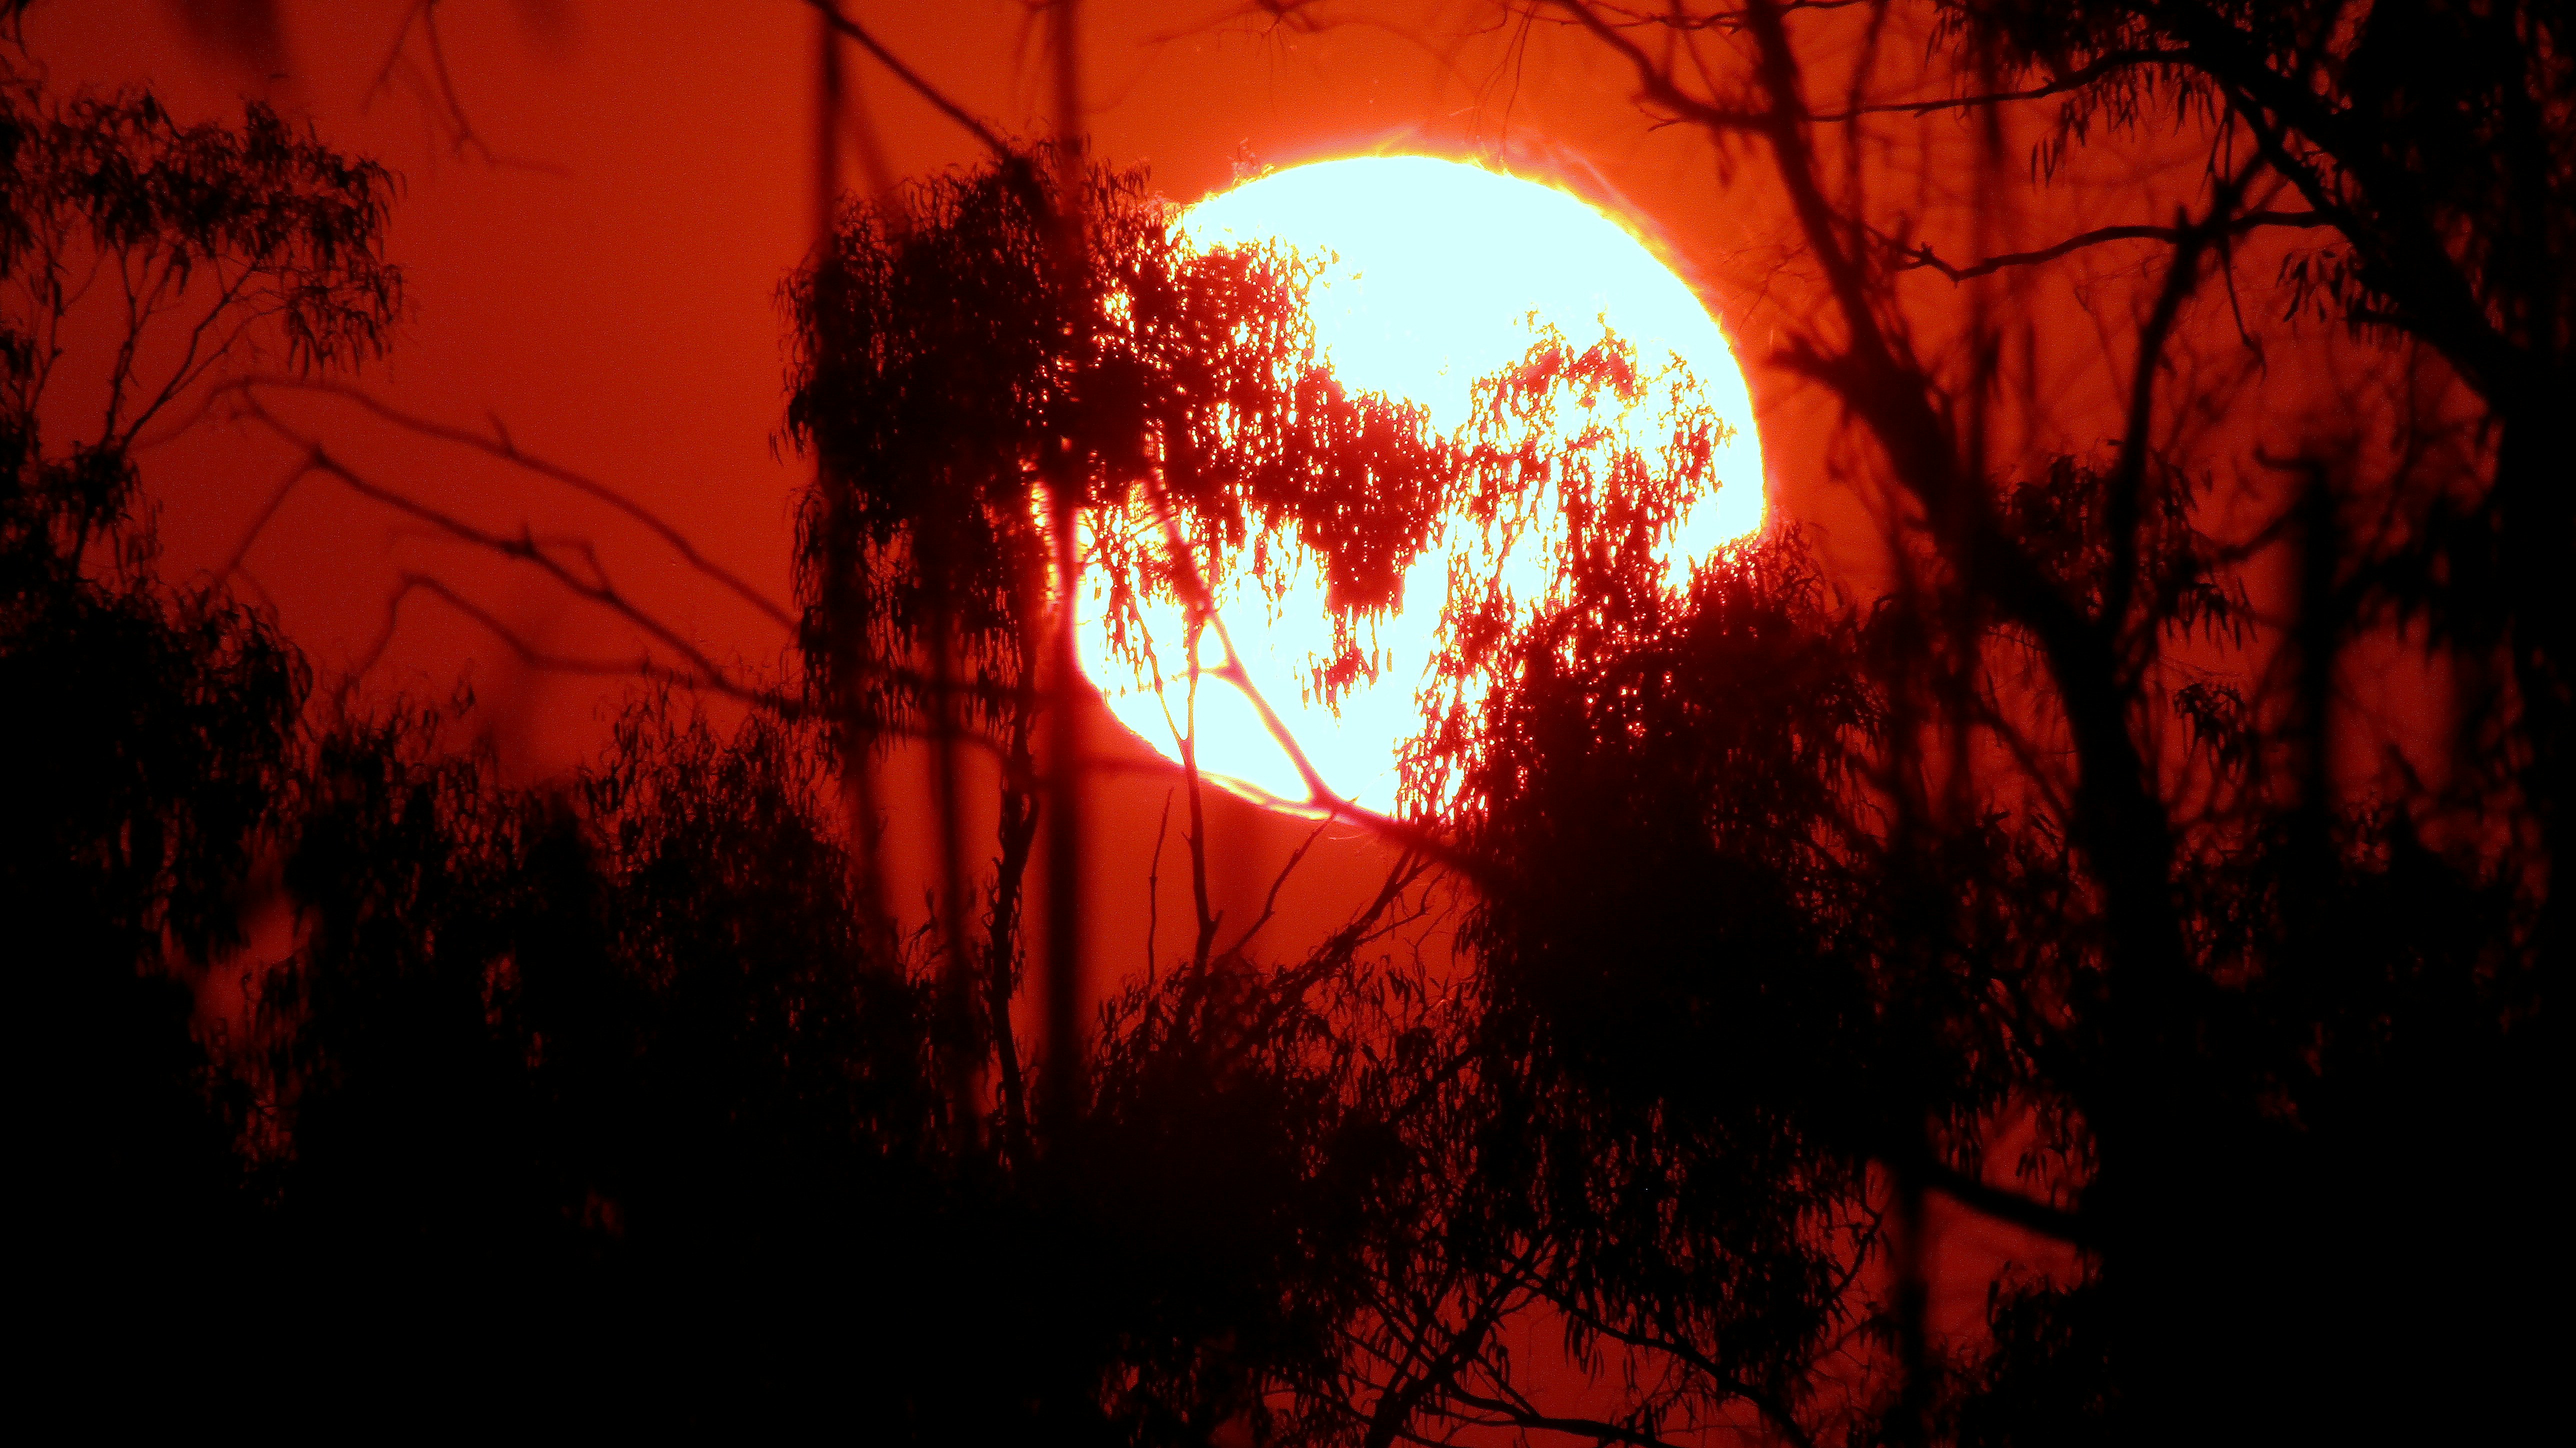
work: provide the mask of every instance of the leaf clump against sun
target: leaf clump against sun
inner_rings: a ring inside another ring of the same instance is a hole
[[[1085,663],[1117,717],[1158,748],[1271,801],[1440,812],[1452,778],[1439,742],[1488,686],[1501,643],[1605,581],[1607,568],[1643,587],[1683,588],[1693,566],[1762,523],[1761,467],[1742,378],[1722,333],[1684,283],[1620,225],[1576,198],[1536,182],[1435,158],[1399,156],[1322,161],[1265,176],[1187,209],[1177,225],[1198,246],[1292,257],[1313,354],[1343,386],[1420,408],[1440,452],[1437,497],[1410,496],[1405,530],[1389,536],[1301,530],[1285,551],[1185,533],[1220,631],[1173,594],[1117,593],[1112,579],[1083,599]],[[1130,507],[1103,534],[1168,560],[1173,541],[1149,511]],[[1123,642],[1138,633],[1155,642],[1148,659]]]
[[[1061,489],[1080,503],[1083,583],[1074,592],[1085,666],[1120,719],[1168,756],[1281,803],[1391,809],[1436,810],[1454,773],[1438,742],[1481,694],[1508,638],[1564,608],[1634,612],[1643,593],[1680,590],[1694,564],[1760,523],[1760,475],[1741,378],[1718,330],[1679,280],[1610,220],[1562,192],[1455,163],[1391,157],[1299,167],[1181,213],[1149,193],[1143,173],[1088,165],[1072,197],[1044,152],[977,173],[935,179],[845,214],[825,253],[787,288],[797,339],[788,428],[823,465],[799,547],[808,659],[819,697],[858,702],[860,729],[931,728],[935,678],[954,678],[971,719],[1025,758],[1043,609],[1028,580],[1051,576],[1040,494]],[[1079,216],[1085,241],[1069,264],[1050,230],[1057,215]]]
[[[1329,553],[1252,554],[1252,567],[1215,580],[1208,603],[1232,628],[1213,643],[1176,601],[1139,597],[1145,634],[1195,644],[1163,648],[1146,668],[1107,645],[1114,618],[1084,618],[1085,662],[1118,718],[1173,758],[1189,733],[1196,764],[1261,800],[1441,814],[1449,803],[1443,720],[1487,689],[1499,642],[1570,602],[1575,576],[1608,563],[1606,527],[1632,528],[1617,564],[1676,591],[1713,551],[1760,527],[1763,482],[1744,383],[1717,325],[1678,277],[1608,215],[1541,183],[1433,157],[1352,157],[1282,170],[1203,201],[1180,216],[1181,231],[1207,247],[1275,247],[1295,254],[1317,352],[1347,386],[1384,392],[1424,409],[1449,461],[1436,511],[1409,551],[1383,608],[1361,608],[1338,591]],[[1288,756],[1230,674],[1236,669],[1280,718],[1302,757]],[[1309,765],[1333,793],[1317,797],[1298,765]],[[1128,534],[1155,538],[1150,518],[1127,518]],[[1192,538],[1201,555],[1222,550],[1214,538]]]
[[[1059,488],[1093,518],[1159,508],[1184,535],[1211,545],[1203,561],[1151,555],[1129,533],[1097,529],[1089,564],[1107,591],[1112,649],[1144,658],[1153,642],[1125,628],[1138,596],[1186,596],[1190,562],[1223,579],[1237,557],[1266,558],[1293,543],[1327,559],[1338,594],[1354,607],[1384,607],[1393,560],[1420,546],[1452,465],[1419,406],[1346,387],[1318,360],[1300,286],[1303,262],[1276,248],[1201,249],[1188,244],[1138,172],[1085,167],[1075,196],[1053,196],[1055,167],[1044,153],[983,171],[931,180],[844,216],[822,257],[790,280],[785,299],[796,331],[788,431],[816,454],[824,477],[800,519],[799,578],[811,680],[821,697],[857,702],[863,731],[925,727],[933,650],[951,649],[969,717],[1025,744],[1047,600],[1030,586],[1049,575],[1039,490]],[[1050,232],[1058,213],[1078,215],[1087,238],[1070,270]]]

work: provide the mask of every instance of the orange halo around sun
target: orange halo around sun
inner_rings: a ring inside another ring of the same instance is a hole
[[[1424,405],[1436,430],[1454,433],[1468,423],[1473,382],[1522,358],[1533,340],[1533,323],[1552,325],[1578,347],[1610,330],[1635,347],[1641,367],[1688,366],[1714,415],[1733,431],[1716,456],[1713,488],[1685,512],[1666,556],[1668,579],[1685,582],[1690,565],[1760,528],[1763,470],[1743,375],[1722,332],[1688,287],[1625,228],[1577,198],[1543,184],[1461,163],[1422,157],[1371,157],[1312,163],[1255,179],[1186,210],[1180,226],[1199,246],[1276,242],[1328,260],[1308,295],[1319,348],[1346,387],[1403,396]],[[1396,808],[1398,753],[1424,722],[1416,696],[1433,655],[1450,560],[1434,549],[1408,571],[1403,596],[1414,603],[1378,625],[1381,674],[1329,706],[1300,686],[1332,642],[1322,583],[1314,568],[1291,568],[1295,581],[1281,597],[1227,589],[1214,600],[1247,673],[1334,796],[1382,813]],[[1248,697],[1210,672],[1223,652],[1212,633],[1202,639],[1195,719],[1197,759],[1203,774],[1263,801],[1304,808],[1319,803]],[[1170,718],[1186,686],[1181,606],[1146,604],[1141,621],[1166,667],[1165,691],[1112,651],[1095,590],[1086,590],[1078,633],[1083,666],[1118,719],[1169,758],[1180,757]]]

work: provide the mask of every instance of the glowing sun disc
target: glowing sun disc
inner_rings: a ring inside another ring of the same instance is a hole
[[[1270,174],[1197,204],[1182,215],[1182,231],[1200,246],[1277,242],[1329,260],[1308,293],[1319,348],[1346,386],[1407,397],[1426,406],[1435,429],[1454,433],[1469,422],[1472,384],[1523,358],[1533,339],[1533,317],[1582,347],[1610,329],[1635,347],[1641,367],[1686,364],[1732,438],[1717,450],[1715,488],[1685,512],[1666,559],[1669,580],[1685,581],[1689,566],[1761,526],[1763,470],[1743,375],[1721,330],[1689,288],[1624,227],[1574,196],[1539,183],[1443,159],[1375,156],[1314,163]],[[1383,672],[1330,707],[1300,687],[1332,639],[1320,580],[1309,576],[1276,600],[1239,594],[1215,600],[1248,673],[1332,792],[1366,808],[1391,812],[1396,805],[1398,753],[1424,722],[1416,699],[1435,646],[1448,560],[1434,549],[1406,574],[1406,607],[1378,627]],[[1113,652],[1089,589],[1079,634],[1083,666],[1118,719],[1168,757],[1179,758],[1171,720],[1186,689],[1180,609],[1147,607],[1141,620],[1167,666],[1163,693]],[[1242,693],[1203,673],[1196,697],[1196,753],[1202,773],[1265,800],[1302,805],[1309,789]],[[1211,637],[1199,651],[1203,670],[1223,657]]]

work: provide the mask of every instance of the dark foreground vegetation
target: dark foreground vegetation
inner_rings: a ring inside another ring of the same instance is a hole
[[[2562,1253],[2546,1187],[2567,1135],[2548,992],[2564,966],[2570,635],[2551,594],[2570,557],[2571,35],[2554,9],[2428,5],[1939,7],[1941,107],[2059,106],[2058,147],[2113,146],[2177,88],[2220,159],[2179,223],[2083,244],[2151,242],[2126,427],[2105,449],[1999,464],[1985,434],[2012,296],[1983,293],[1959,349],[1915,347],[1897,283],[2049,263],[1937,261],[1835,180],[1831,115],[1805,101],[1811,8],[1756,5],[1674,30],[1716,68],[1692,71],[1595,7],[1540,7],[1632,61],[1646,102],[1777,173],[1823,318],[1785,357],[1838,399],[1888,507],[1894,586],[1856,604],[1786,527],[1663,590],[1651,546],[1705,461],[1708,419],[1678,412],[1658,454],[1524,427],[1551,405],[1645,406],[1634,357],[1553,337],[1480,393],[1489,423],[1456,441],[1315,368],[1288,258],[1181,248],[1138,182],[1056,143],[846,210],[786,295],[796,345],[786,424],[818,464],[799,542],[804,678],[730,687],[754,707],[726,733],[665,692],[641,695],[596,764],[546,787],[507,788],[432,708],[361,710],[226,587],[163,578],[131,445],[223,352],[128,377],[97,434],[42,435],[66,282],[93,258],[173,284],[134,326],[184,332],[208,310],[306,371],[357,364],[387,344],[402,282],[380,251],[390,178],[253,108],[239,126],[180,127],[141,95],[62,97],[11,71],[0,94],[0,877],[24,1113],[22,1274],[46,1386],[101,1421],[250,1412],[313,1424],[789,1425],[888,1441],[1436,1441],[1466,1426],[1593,1442],[2493,1439],[2545,1406]],[[1249,537],[1319,549],[1357,640],[1452,502],[1504,537],[1532,495],[1565,505],[1551,594],[1461,612],[1384,895],[1311,956],[1264,960],[1208,925],[1076,1036],[1014,1037],[1040,833],[1075,808],[1043,581],[1070,511],[1098,521],[1108,594],[1182,598]],[[2442,375],[2447,402],[2360,438],[2289,439],[2256,531],[2213,535],[2209,470],[2158,394],[2162,349],[2267,228],[2326,238],[2277,271],[2290,303]],[[964,843],[945,810],[943,919],[902,937],[877,900],[866,764],[892,739],[919,739],[950,791],[968,743],[1002,761],[998,838]],[[2392,640],[2454,682],[2443,778],[2337,776],[2338,658]],[[1919,1247],[1932,1198],[2007,1223],[2072,1267],[2007,1274],[1977,1335],[1932,1332]],[[1429,976],[1385,940],[1435,874],[1465,894],[1466,966]],[[271,919],[290,942],[229,1012],[199,996]],[[1192,545],[1181,567],[1114,525],[1151,514]],[[2251,602],[2258,561],[2290,580],[2279,606]],[[1572,1370],[1514,1348],[1534,1322]]]

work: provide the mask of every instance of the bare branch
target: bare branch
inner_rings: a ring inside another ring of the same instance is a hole
[[[2146,48],[2113,50],[2072,71],[2032,87],[2016,91],[1980,93],[1925,101],[1874,103],[1849,107],[1845,111],[1810,113],[1806,119],[1820,123],[1843,122],[1874,114],[1924,114],[1947,110],[1975,109],[2045,98],[2077,90],[2122,69],[2180,61],[2188,57],[2189,51]]]
[[[614,509],[649,530],[696,571],[718,583],[792,635],[799,625],[793,614],[737,574],[704,555],[681,530],[622,491],[565,466],[521,451],[496,418],[489,437],[402,410],[357,387],[335,382],[279,377],[252,377],[230,384],[223,390],[248,397],[261,387],[275,387],[347,400],[379,418],[418,435],[471,448],[569,488]]]
[[[384,59],[360,100],[362,111],[391,90],[394,76],[406,58],[413,31],[418,28],[429,56],[428,78],[420,84],[420,99],[438,113],[446,128],[448,144],[453,154],[462,159],[471,150],[487,164],[559,176],[571,174],[560,165],[503,154],[493,149],[475,128],[462,100],[446,53],[437,15],[438,0],[417,0],[406,12]]]
[[[1994,256],[1958,266],[1943,261],[1926,245],[1917,245],[1893,266],[1896,271],[1932,269],[1955,283],[1987,275],[2009,268],[2046,264],[2081,249],[2124,240],[2153,240],[2177,245],[2206,232],[2205,226],[2111,225],[2080,233],[2043,248]],[[2260,211],[2239,216],[2224,227],[2228,235],[2238,235],[2268,227],[2309,228],[2339,226],[2334,214],[2311,210],[2294,212]]]
[[[373,644],[352,664],[343,687],[352,686],[378,663],[391,644],[401,605],[413,592],[425,592],[442,600],[508,645],[523,662],[541,670],[593,677],[624,677],[722,695],[790,720],[813,717],[815,712],[806,701],[782,691],[746,684],[725,675],[675,670],[656,663],[647,655],[630,661],[562,655],[543,649],[443,581],[428,575],[410,571],[402,575],[386,606],[386,620]]]
[[[1229,955],[1239,953],[1273,919],[1280,890],[1333,820],[1329,817],[1318,822],[1276,874],[1268,889],[1262,909],[1256,918],[1224,953]]]
[[[946,117],[970,133],[1000,160],[1008,162],[1018,154],[988,125],[971,114],[912,69],[864,27],[843,13],[835,0],[808,0],[833,28],[857,42],[915,92]]]

